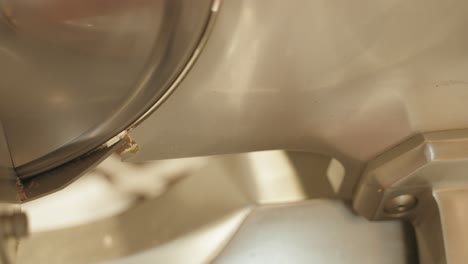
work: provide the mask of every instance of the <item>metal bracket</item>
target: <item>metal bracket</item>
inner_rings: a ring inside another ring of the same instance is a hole
[[[467,246],[468,242],[468,130],[458,130],[456,131],[436,132],[419,135],[408,140],[379,156],[369,163],[357,188],[353,200],[353,207],[360,214],[371,220],[402,219],[410,221],[414,226],[418,244],[420,263],[425,264],[438,264],[442,263],[457,264],[466,263],[468,256]]]

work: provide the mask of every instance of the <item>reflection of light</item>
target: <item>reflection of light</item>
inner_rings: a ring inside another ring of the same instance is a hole
[[[182,263],[187,263],[187,256],[190,256],[190,263],[208,263],[214,256],[213,252],[218,252],[222,249],[249,214],[251,209],[246,208],[234,212],[227,215],[221,219],[179,237],[175,240],[165,243],[146,251],[127,257],[120,259],[118,263],[149,263],[148,260],[158,260],[157,263],[169,263],[173,264]],[[108,264],[115,262],[104,262]]]
[[[67,25],[77,27],[87,28],[91,28],[95,27],[94,24],[85,22],[75,21],[68,20],[68,21],[63,22]]]
[[[31,232],[40,232],[65,228],[81,225],[104,218],[113,216],[127,209],[130,205],[134,203],[134,198],[127,194],[117,190],[98,174],[91,173],[81,178],[63,190],[24,204],[22,207],[29,214]],[[54,217],[49,216],[54,215]]]
[[[5,47],[1,46],[0,47],[0,54],[3,54],[12,59],[16,61],[22,61],[21,57],[19,57],[16,53]]]
[[[232,84],[218,90],[216,91],[222,93],[233,94],[227,97],[229,104],[237,109],[242,109],[244,101],[244,96],[250,92],[251,88],[250,83],[253,75],[258,64],[257,63],[261,51],[262,43],[260,43],[261,37],[259,36],[252,38],[251,32],[244,30],[247,28],[253,31],[259,23],[253,11],[248,8],[243,8],[237,26],[233,29],[231,40],[227,45],[227,51],[223,60],[228,66],[225,68],[229,70],[228,76],[232,79],[228,83]],[[242,56],[237,56],[237,54],[245,54]],[[250,58],[247,60],[244,58]]]
[[[327,177],[329,181],[329,182],[333,189],[336,194],[339,190],[343,181],[345,174],[345,170],[343,166],[340,162],[335,159],[332,159],[329,164],[328,168],[327,169]]]
[[[48,98],[49,103],[53,104],[54,105],[61,105],[67,102],[68,101],[66,96],[62,94],[53,94]]]
[[[103,243],[105,247],[110,248],[113,246],[114,242],[114,241],[111,235],[105,235],[103,239]]]
[[[426,156],[429,160],[435,160],[435,153],[434,148],[432,144],[427,144],[425,147],[424,151]]]
[[[286,202],[304,200],[306,196],[297,177],[297,175],[284,151],[267,151],[263,152],[256,152],[247,154],[251,162],[251,166],[256,187],[257,198],[259,202],[263,203],[278,202]]]

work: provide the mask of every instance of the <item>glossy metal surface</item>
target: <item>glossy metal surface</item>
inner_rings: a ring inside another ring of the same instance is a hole
[[[468,168],[468,130],[463,130],[427,133],[408,140],[396,147],[384,153],[369,163],[353,199],[353,206],[358,213],[372,220],[399,219],[407,220],[413,224],[418,242],[419,255],[421,264],[437,264],[441,263],[454,264],[465,263],[468,256],[466,245],[468,241],[468,229],[466,225],[468,217],[466,204],[468,197],[468,181],[466,175]]]
[[[321,156],[302,153],[288,153],[274,151],[203,158],[205,165],[192,171],[184,178],[173,185],[162,196],[141,202],[122,214],[70,228],[34,233],[30,239],[20,244],[18,259],[19,264],[34,263],[107,263],[111,264],[150,263],[256,263],[286,263],[363,264],[384,263],[417,264],[411,230],[400,222],[389,222],[373,223],[353,214],[349,207],[338,200],[331,200],[336,196],[326,176],[331,159]],[[184,165],[188,160],[182,159],[178,161],[161,161],[161,165],[167,162],[179,162]],[[132,173],[132,178],[136,181],[140,175]]]
[[[454,190],[442,190],[435,192],[434,196],[435,196],[440,214],[442,225],[443,225],[444,241],[443,245],[445,249],[446,257],[446,264],[460,264],[465,263],[468,258],[468,252],[465,247],[468,243],[468,228],[467,224],[468,218],[468,208],[467,204],[468,198],[468,189],[456,189]]]
[[[329,200],[311,200],[313,201],[290,205],[284,205],[264,206],[257,209],[249,216],[225,249],[216,259],[213,263],[233,264],[240,263],[258,264],[263,263],[296,263],[301,264],[316,263],[331,264],[348,263],[352,264],[357,263],[369,264],[378,263],[390,264],[417,263],[412,241],[404,236],[409,229],[401,229],[400,223],[370,223],[357,217],[341,202]]]
[[[0,117],[10,149],[11,157],[20,177],[30,176],[64,163],[98,146],[125,129],[151,107],[162,95],[177,76],[192,54],[205,28],[212,4],[211,0],[188,1],[184,0],[171,1],[159,0],[120,1],[112,5],[102,3],[97,5],[91,1],[81,1],[72,4],[59,1],[49,0],[39,2],[18,0],[14,1],[2,1],[0,25],[0,70],[2,74],[0,81]]]
[[[164,105],[132,133],[142,150],[133,157],[135,161],[240,152],[268,149],[282,149],[317,152],[340,161],[346,174],[333,188],[340,191],[341,197],[350,198],[365,163],[392,146],[420,132],[468,127],[467,51],[468,38],[465,32],[468,21],[466,14],[468,3],[461,1],[393,1],[298,0],[291,2],[279,1],[225,0],[206,48],[190,73]],[[193,177],[179,184],[163,197],[140,205],[119,217],[72,229],[39,234],[23,246],[20,256],[25,263],[46,259],[50,263],[99,261],[139,253],[145,248],[149,259],[180,261],[180,246],[185,244],[188,254],[197,251],[197,261],[247,262],[251,259],[271,261],[273,251],[275,259],[324,261],[325,255],[310,249],[319,241],[339,250],[331,252],[317,245],[333,262],[381,263],[388,259],[410,263],[415,261],[413,248],[405,244],[402,223],[368,223],[354,216],[342,204],[321,200],[301,203],[313,197],[306,191],[313,186],[308,180],[292,177],[285,181],[255,171],[242,156],[226,168],[239,177],[222,177],[223,166],[219,164],[201,173],[205,179]],[[75,116],[61,108],[63,97],[55,97],[45,105],[59,107],[42,114],[43,105],[18,102],[15,92],[2,97],[13,111],[0,110],[16,165],[25,165],[70,142],[84,151],[88,139],[97,140],[104,119],[124,125],[123,120],[110,118],[116,106],[96,102]],[[414,221],[422,261],[440,261],[445,257],[441,243],[445,239],[441,230],[428,232],[441,224],[436,212],[427,210],[420,221]],[[46,73],[60,70],[63,49],[52,49],[38,61]],[[5,87],[30,82],[17,75],[19,64],[11,63],[1,69],[7,75]],[[105,61],[92,63],[110,71],[89,76],[103,76],[106,82],[115,76],[130,80],[113,67],[128,65]],[[370,246],[379,255],[355,254],[359,249],[348,236],[357,237],[367,252]],[[189,237],[184,243],[177,239],[187,233],[196,234],[202,228],[201,234],[215,232],[208,240]],[[57,254],[56,249],[71,237],[84,241]],[[71,118],[76,125],[100,116],[95,126],[66,126]],[[83,80],[92,82],[100,78],[78,78],[72,73],[71,84]],[[7,52],[3,56],[10,61],[24,62]],[[45,87],[63,84],[49,75],[41,74],[54,80]],[[66,151],[52,155],[61,159],[69,157]],[[73,95],[75,103],[89,90]],[[34,169],[20,168],[19,172],[26,176]],[[96,97],[114,95],[109,88]],[[43,121],[42,116],[53,117],[53,125]],[[264,205],[291,202],[290,207]],[[285,241],[284,251],[279,251],[278,240]],[[206,249],[196,248],[192,244],[210,244]],[[59,141],[37,140],[42,135]],[[41,93],[35,90],[30,97],[41,97]],[[42,46],[34,43],[31,53]],[[58,132],[53,135],[44,134],[44,130]],[[265,242],[252,252],[251,246]],[[28,74],[33,81],[39,78],[34,74]],[[120,94],[119,100],[125,100],[127,94]],[[288,247],[293,240],[299,247]],[[444,169],[454,164],[447,164],[437,168]],[[29,148],[37,141],[37,149]],[[22,45],[11,45],[17,50]],[[269,235],[269,240],[258,239]],[[24,88],[18,94],[31,90]],[[449,213],[445,219],[454,219]]]
[[[217,23],[203,53],[183,83],[160,109],[131,134],[142,148],[133,160],[146,160],[270,149],[289,149],[317,152],[334,157],[343,163],[347,173],[342,190],[343,197],[349,197],[364,163],[386,149],[419,132],[468,127],[468,112],[465,105],[468,100],[467,69],[468,54],[467,15],[468,2],[455,0],[442,1],[426,0],[409,1],[399,0],[382,1],[362,0],[355,1],[333,0],[320,0],[272,1],[226,0],[221,7]]]

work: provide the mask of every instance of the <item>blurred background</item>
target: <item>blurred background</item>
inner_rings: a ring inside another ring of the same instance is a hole
[[[277,151],[265,151],[241,154],[178,159],[141,163],[125,163],[116,155],[110,157],[94,170],[61,191],[24,204],[23,208],[29,215],[32,235],[19,245],[18,263],[243,263],[326,263],[342,263],[347,259],[353,263],[412,263],[415,258],[414,242],[405,225],[399,222],[370,222],[354,215],[348,206],[336,197],[335,190],[339,189],[345,171],[338,161],[324,156],[308,153]],[[362,255],[359,249],[364,246],[372,250]]]

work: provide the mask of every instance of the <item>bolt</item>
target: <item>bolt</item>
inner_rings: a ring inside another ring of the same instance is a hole
[[[391,199],[387,202],[386,203],[384,207],[384,211],[389,214],[398,214],[405,213],[415,208],[417,204],[417,198],[412,195],[407,194],[403,194],[395,197]]]

